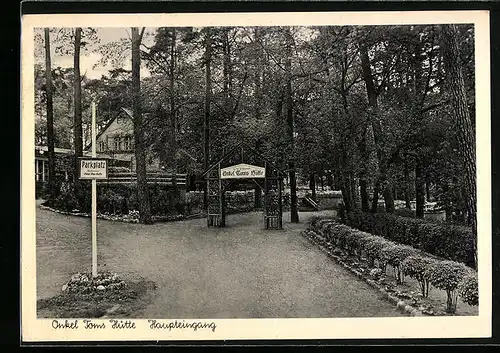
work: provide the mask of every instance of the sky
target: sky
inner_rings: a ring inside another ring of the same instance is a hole
[[[107,75],[108,71],[114,67],[109,63],[105,66],[101,66],[93,67],[98,63],[102,56],[98,51],[98,45],[92,45],[87,52],[82,50],[80,57],[80,68],[81,74],[91,79],[98,79],[103,75]],[[130,38],[130,28],[96,28],[98,38],[100,39],[100,45],[104,45],[110,43],[119,41],[123,38]],[[54,43],[56,39],[54,34],[51,34],[51,52],[52,68],[59,67],[68,68],[73,67],[73,54],[63,55],[55,52],[55,47]],[[151,45],[153,41],[155,28],[147,28],[142,42],[147,45]],[[122,67],[129,70],[131,69],[131,56],[129,51]],[[43,51],[34,54],[37,62],[43,62],[45,58]],[[145,67],[141,67],[141,77],[146,77],[150,76],[150,71]]]

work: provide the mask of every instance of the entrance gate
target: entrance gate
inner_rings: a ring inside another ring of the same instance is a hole
[[[207,183],[207,199],[208,203],[207,214],[207,227],[225,227],[226,223],[226,210],[225,193],[232,184],[242,179],[250,179],[264,191],[264,213],[263,220],[265,229],[282,229],[282,205],[283,173],[263,156],[251,147],[243,143],[241,143],[223,156],[220,160],[213,164],[202,174],[205,178]]]

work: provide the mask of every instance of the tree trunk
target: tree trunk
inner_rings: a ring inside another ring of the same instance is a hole
[[[142,112],[142,105],[140,91],[140,47],[144,30],[144,27],[140,33],[137,27],[131,27],[132,47],[132,101],[134,133],[137,181],[137,190],[140,222],[144,224],[148,224],[152,223],[151,209],[146,174],[146,150]]]
[[[367,93],[368,100],[370,107],[374,108],[378,108],[377,98],[377,94],[373,80],[373,77],[367,48],[364,44],[360,46],[360,51],[361,65]]]
[[[448,86],[451,97],[451,105],[454,116],[455,127],[458,134],[459,147],[458,150],[464,170],[465,178],[465,183],[466,201],[468,217],[468,222],[472,229],[474,236],[474,240],[475,264],[477,267],[477,222],[476,187],[475,130],[470,117],[464,83],[457,40],[457,30],[455,25],[443,25],[444,59],[445,69],[447,74]]]
[[[423,171],[422,162],[417,159],[415,169],[415,179],[416,201],[416,217],[424,219],[425,190],[425,179]]]
[[[367,93],[368,102],[371,109],[370,113],[374,115],[369,118],[373,132],[373,136],[378,160],[378,171],[374,186],[371,210],[372,213],[377,213],[378,205],[379,194],[381,190],[381,184],[386,178],[385,174],[386,170],[383,151],[381,137],[381,128],[380,123],[378,120],[378,104],[377,100],[378,96],[373,79],[373,76],[367,46],[361,43],[360,48],[360,55],[362,71]]]
[[[48,28],[44,28],[45,42],[45,67],[46,89],[47,137],[48,161],[48,193],[50,199],[54,199],[57,195],[55,187],[55,155],[54,148],[55,150],[54,127],[53,100],[53,89],[51,65],[50,33]]]
[[[79,168],[78,163],[79,165],[78,157],[83,156],[83,139],[82,122],[81,99],[81,87],[80,64],[81,33],[81,28],[75,28],[74,49],[74,74],[73,78],[74,92],[74,114],[73,127],[74,139],[75,163],[74,162],[75,177],[74,181],[75,193],[80,209],[85,206],[82,205],[84,198],[82,194],[78,172]]]
[[[309,185],[311,192],[312,196],[311,194],[313,200],[316,200],[316,177],[315,173],[311,173],[310,176],[309,181]]]
[[[428,174],[426,174],[425,179],[425,185],[426,195],[426,199],[429,203],[431,201],[430,184],[430,179]]]
[[[356,179],[352,173],[350,173],[349,176],[351,189],[351,193],[353,202],[353,209],[354,209],[358,208],[359,198],[358,196],[357,185]]]
[[[224,109],[226,112],[227,117],[229,117],[231,113],[232,109],[232,100],[231,102],[232,94],[232,80],[230,51],[229,38],[229,28],[225,28],[223,35],[223,87],[224,99]]]
[[[80,63],[81,34],[82,29],[80,28],[75,28],[74,51],[74,119],[74,143],[75,155],[80,158],[83,154],[83,141],[82,120],[81,97],[81,86]]]
[[[370,210],[369,200],[367,186],[367,180],[363,178],[364,179],[360,179],[359,183],[360,185],[360,189],[361,207],[362,211],[367,212]]]
[[[260,45],[258,48],[258,52],[256,56],[256,61],[254,73],[255,94],[254,115],[256,121],[260,124],[261,118],[261,114],[263,97],[262,92],[262,74],[263,70],[262,53]],[[254,192],[254,207],[259,210],[262,206],[262,192],[261,188],[257,185],[255,185]],[[261,30],[259,27],[255,27],[254,31],[254,39],[257,44],[261,45]],[[261,146],[261,142],[259,138],[255,142],[255,147],[256,151],[260,152]]]
[[[408,164],[406,159],[405,158],[404,165],[404,172],[405,192],[405,208],[410,209],[411,209],[411,184],[409,168]]]
[[[343,173],[342,172],[341,179],[341,188],[343,197],[344,207],[346,213],[352,211],[354,208],[354,199],[352,193],[352,181],[351,181],[349,176]]]
[[[374,188],[372,200],[371,211],[373,213],[377,213],[378,209],[378,202],[380,190],[380,186],[381,182],[378,178],[375,183]]]
[[[334,180],[333,176],[331,172],[327,172],[325,176],[327,186],[331,189],[329,190],[334,190]]]
[[[297,194],[296,175],[294,157],[294,122],[292,102],[292,75],[291,71],[292,59],[293,39],[289,27],[285,33],[286,39],[286,58],[285,62],[286,82],[286,111],[288,134],[290,150],[288,164],[290,181],[291,215],[291,223],[299,223],[297,199]]]
[[[204,170],[208,169],[209,165],[210,131],[210,116],[211,94],[211,64],[212,48],[211,31],[210,27],[207,27],[205,37],[205,90],[204,113]],[[208,206],[208,185],[205,180],[204,187],[204,206],[206,210]]]
[[[361,166],[360,169],[359,185],[360,191],[361,207],[362,211],[369,211],[369,201],[367,187],[368,189],[368,184],[367,177],[369,172],[370,172],[369,168],[370,164],[370,155],[368,151],[366,132],[367,128],[366,126],[365,132],[359,146],[361,157],[364,162]]]
[[[255,209],[259,209],[262,208],[262,191],[259,185],[255,184],[254,187],[254,207]],[[261,144],[260,140],[257,140],[255,144],[255,148],[257,152],[260,152]]]
[[[177,122],[175,104],[176,104],[175,97],[175,63],[176,38],[176,30],[174,27],[172,30],[172,34],[170,52],[170,63],[169,67],[170,79],[169,83],[170,97],[170,107],[171,129],[171,134],[172,168],[171,168],[174,175],[172,179],[173,188],[175,195],[175,199],[174,203],[178,201],[178,192],[176,176],[177,172]]]
[[[388,213],[393,213],[395,209],[394,201],[394,197],[392,191],[392,187],[391,183],[388,182],[385,187],[383,193],[384,200],[385,204],[385,212]]]

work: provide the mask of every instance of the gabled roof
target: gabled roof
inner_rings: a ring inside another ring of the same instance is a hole
[[[214,169],[220,163],[225,159],[234,153],[234,152],[242,147],[252,152],[257,156],[264,161],[274,169],[281,175],[283,176],[284,174],[279,168],[275,166],[273,162],[270,161],[254,148],[244,141],[241,141],[233,148],[217,161],[210,166],[201,175],[201,176],[205,176],[208,172]]]
[[[96,136],[96,140],[105,132],[122,112],[126,112],[124,113],[129,116],[129,118],[133,119],[133,115],[131,110],[126,108],[122,107],[118,113],[106,123],[106,125],[100,130]],[[85,150],[87,150],[91,148],[92,144],[93,143],[89,143],[85,148]]]

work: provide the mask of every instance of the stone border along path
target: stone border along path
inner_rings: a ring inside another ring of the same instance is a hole
[[[412,316],[427,316],[419,310],[406,302],[387,292],[385,288],[374,280],[367,278],[360,272],[343,261],[342,258],[334,254],[331,250],[331,248],[325,240],[315,232],[311,230],[304,230],[303,235],[316,245],[330,257],[343,267],[347,269],[359,278],[363,280],[383,294],[386,299],[396,305],[396,309]]]
[[[312,215],[334,216],[334,211],[300,213],[301,224],[290,224],[288,212],[284,214],[284,230],[271,231],[262,229],[262,214],[257,212],[229,215],[227,228],[206,228],[206,219],[200,219],[147,225],[98,220],[98,260],[103,269],[116,273],[127,282],[143,278],[154,282],[156,286],[151,303],[139,312],[130,313],[129,318],[274,318],[341,317],[376,317],[409,316],[400,312],[379,292],[330,259],[326,254],[301,235]],[[69,216],[37,208],[37,253],[37,298],[48,298],[61,292],[61,287],[75,273],[87,270],[91,263],[90,222],[88,218]]]

